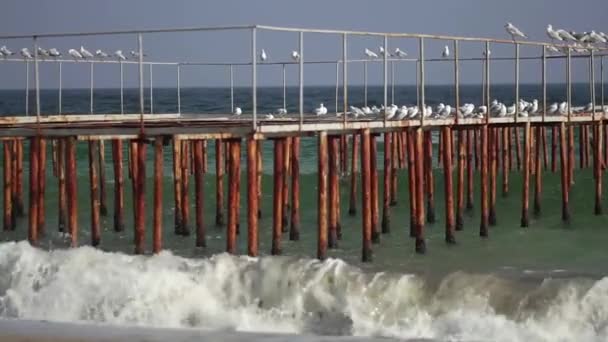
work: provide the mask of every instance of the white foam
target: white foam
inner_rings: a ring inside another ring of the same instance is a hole
[[[546,280],[539,284],[526,285],[489,275],[473,275],[457,272],[450,275],[437,284],[430,284],[415,276],[380,273],[369,274],[340,260],[317,261],[284,257],[247,258],[222,254],[206,259],[187,259],[164,252],[156,256],[135,256],[104,252],[87,247],[49,252],[33,248],[24,242],[0,244],[0,317],[71,322],[86,322],[163,327],[195,327],[205,329],[226,329],[242,331],[335,334],[349,334],[361,336],[385,336],[403,338],[434,338],[446,340],[541,341],[605,341],[608,337],[608,278],[595,281],[588,279]]]

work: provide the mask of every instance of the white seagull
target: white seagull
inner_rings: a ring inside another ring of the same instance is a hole
[[[131,56],[133,56],[135,58],[139,58],[140,55],[138,51],[131,50],[130,52]],[[143,57],[147,57],[147,56],[144,52]]]
[[[293,52],[292,50],[291,57],[292,59],[297,62],[300,60],[300,56],[299,52],[294,50]]]
[[[93,54],[87,50],[82,46],[80,48],[80,53],[82,57],[82,58],[86,59],[89,58],[93,58]]]
[[[6,46],[2,46],[1,48],[0,46],[0,55],[1,53],[4,57],[8,57],[14,54],[13,52],[9,50]]]
[[[366,56],[371,59],[378,58],[378,55],[374,52],[370,50],[367,48],[366,47],[365,52]]]
[[[606,43],[607,41],[603,36],[597,33],[593,30],[589,33],[591,40],[595,43]]]
[[[325,107],[323,103],[321,103],[319,107],[315,109],[314,113],[318,116],[324,115],[328,112],[326,107]]]
[[[38,47],[38,55],[42,57],[43,58],[49,57],[50,55],[48,51],[49,50],[44,49],[40,47]]]
[[[511,35],[512,38],[515,42],[515,38],[517,37],[524,38],[528,38],[525,34],[511,23],[509,22],[508,21],[505,25],[505,28],[508,34]]]
[[[386,52],[383,46],[380,46],[379,49],[380,55],[385,56],[385,53],[387,57],[391,57],[391,54]]]
[[[558,103],[554,103],[550,105],[547,111],[547,113],[551,115],[556,114],[559,108],[559,104]]]
[[[103,59],[108,57],[108,54],[103,51],[99,49],[97,50],[96,50],[95,54],[98,58]]]
[[[384,111],[385,116],[386,120],[389,120],[393,118],[397,112],[398,108],[396,105],[392,104],[392,105],[385,108]]]
[[[118,58],[119,61],[122,61],[127,60],[126,55],[125,57],[122,51],[123,50],[116,50],[114,54],[115,57]]]
[[[74,49],[69,49],[68,52],[68,54],[74,58],[76,60],[82,59],[83,57],[81,53]]]
[[[569,32],[563,29],[559,29],[555,32],[563,39],[561,40],[573,41],[577,41],[577,38],[575,37]]]
[[[284,108],[279,108],[278,110],[277,108],[276,114],[281,115],[286,115],[288,113],[286,109]]]
[[[359,108],[354,106],[350,106],[351,113],[352,113],[355,118],[359,116],[365,116],[365,113]]]
[[[263,63],[264,62],[266,61],[268,57],[264,49],[262,49],[260,55],[260,59]]]
[[[363,112],[365,115],[369,115],[373,114],[373,112],[371,108],[367,106],[365,106],[361,108]]]
[[[442,55],[443,58],[446,58],[450,56],[450,54],[449,47],[446,45],[443,50]]]
[[[400,58],[404,58],[408,56],[408,54],[407,53],[403,51],[398,48],[396,48],[394,54],[395,55]]]
[[[29,48],[22,48],[20,51],[21,56],[25,59],[32,59],[33,57],[31,53],[28,49]]]
[[[242,113],[242,111],[240,107],[235,107],[233,115],[234,114],[236,116],[240,116]]]
[[[52,48],[48,50],[49,55],[54,58],[61,57],[61,53],[56,48]]]
[[[408,118],[412,119],[416,117],[418,115],[419,111],[419,110],[418,106],[413,106],[408,109]]]
[[[552,41],[558,40],[559,41],[563,41],[564,38],[555,30],[553,28],[551,24],[549,24],[546,29],[546,32],[549,37]]]

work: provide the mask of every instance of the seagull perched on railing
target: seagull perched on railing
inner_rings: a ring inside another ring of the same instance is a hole
[[[20,51],[21,56],[25,59],[32,59],[33,57],[31,53],[28,48],[22,48]]]
[[[49,55],[54,58],[61,57],[61,54],[59,50],[55,48],[52,48],[48,50]]]
[[[276,114],[279,115],[285,115],[289,112],[284,108],[279,108],[278,110],[277,108]]]
[[[260,55],[260,59],[263,63],[264,62],[268,59],[268,57],[264,49],[262,49]]]
[[[551,114],[550,115],[556,114],[559,108],[559,104],[557,103],[552,103],[547,110],[547,114]]]
[[[108,54],[103,51],[99,49],[97,50],[96,50],[95,54],[97,58],[104,59],[108,57]]]
[[[385,50],[383,46],[380,46],[379,49],[380,55],[384,56],[386,55],[387,57],[391,57],[391,54],[385,51]]]
[[[2,54],[5,58],[8,57],[9,57],[15,53],[11,51],[5,46],[1,46],[3,47],[0,47],[0,54]]]
[[[370,50],[367,47],[365,50],[365,54],[368,58],[373,59],[377,59],[378,57],[378,55],[374,52]]]
[[[592,30],[589,35],[593,43],[606,43],[607,41],[603,36],[597,33],[593,30]]]
[[[294,50],[293,52],[292,50],[291,56],[292,60],[295,60],[293,61],[298,62],[300,60],[300,56],[299,52]]]
[[[327,114],[328,110],[327,109],[322,102],[319,107],[314,110],[314,113],[318,116],[324,115]]]
[[[511,36],[514,42],[516,39],[516,37],[524,38],[528,38],[525,34],[511,23],[509,22],[508,21],[505,25],[505,28],[508,34],[511,35]]]
[[[560,29],[556,30],[556,32],[563,40],[568,41],[577,41],[577,38],[575,37],[569,32],[563,29]]]
[[[114,55],[119,61],[123,61],[128,59],[127,58],[123,53],[122,50],[117,50],[118,51],[115,51]]]
[[[396,56],[400,58],[404,58],[408,56],[408,54],[400,49],[401,48],[396,48],[394,54]]]
[[[235,107],[233,114],[233,115],[238,116],[240,116],[242,113],[242,111],[240,107]]]
[[[93,54],[86,49],[82,46],[81,46],[79,51],[82,57],[82,58],[86,59],[89,58],[93,58]]]
[[[450,55],[449,47],[446,44],[445,46],[442,53],[442,57],[445,58],[449,57]]]
[[[69,49],[68,52],[69,55],[72,56],[74,60],[78,60],[83,58],[83,55],[82,57],[81,53],[74,49]]]
[[[564,38],[555,30],[553,28],[551,24],[549,24],[546,29],[546,32],[550,39],[554,42],[555,40],[559,41],[563,41]]]
[[[139,58],[140,55],[138,51],[132,50],[130,52],[131,56],[133,56],[135,58]],[[146,57],[147,57],[147,56],[145,53],[141,56]]]
[[[38,56],[42,57],[43,58],[50,57],[48,50],[41,48],[43,47],[38,47],[37,52],[38,50]]]

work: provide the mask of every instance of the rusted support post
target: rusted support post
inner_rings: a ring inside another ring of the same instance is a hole
[[[15,198],[13,202],[16,212],[16,217],[24,217],[24,206],[23,183],[23,140],[16,140],[16,166],[15,170],[16,174],[14,182],[15,184]]]
[[[224,208],[224,158],[224,142],[220,139],[215,140],[216,172],[216,211],[215,220],[216,226],[220,227],[224,225]]]
[[[364,129],[361,133],[361,167],[362,201],[362,262],[370,262],[372,259],[372,250],[371,246],[372,242],[372,201],[371,194],[372,190],[371,181],[371,153],[370,149],[371,141],[371,137],[369,129]]]
[[[339,154],[340,158],[341,174],[343,175],[347,174],[348,170],[348,160],[347,156],[348,152],[348,145],[346,137],[346,135],[340,135],[339,138],[340,147]]]
[[[99,185],[100,207],[100,216],[107,216],[106,184],[105,169],[105,141],[101,139],[98,143],[99,161]]]
[[[523,178],[522,201],[521,227],[529,227],[529,191],[531,168],[531,134],[530,123],[528,120],[524,125],[524,129],[523,136],[524,140],[523,149]]]
[[[603,173],[602,175],[603,155],[602,151],[603,141],[603,120],[599,118],[599,121],[593,125],[593,129],[594,137],[593,141],[594,153],[594,162],[595,184],[595,209],[594,211],[595,215],[600,215],[603,213],[602,202],[602,185],[603,187],[602,179]]]
[[[383,185],[384,189],[383,194],[383,208],[382,229],[382,233],[385,234],[390,232],[390,204],[391,182],[392,160],[391,156],[392,146],[393,143],[392,138],[393,134],[389,132],[384,132],[384,156]]]
[[[511,169],[510,146],[511,140],[510,131],[510,127],[504,127],[502,131],[502,192],[502,196],[507,198],[509,191],[509,176]]]
[[[473,149],[475,156],[475,170],[480,170],[480,158],[481,152],[479,144],[479,129],[474,127],[473,132],[473,138],[472,143]]]
[[[417,217],[417,186],[416,157],[416,133],[414,130],[406,131],[407,135],[405,137],[408,141],[407,145],[408,151],[408,184],[409,198],[410,220],[410,229],[409,233],[410,237],[414,238],[416,237]]]
[[[233,139],[228,142],[229,155],[228,166],[229,164],[228,177],[228,204],[227,239],[226,251],[232,254],[236,254],[236,245],[237,227],[239,218],[238,214],[239,198],[238,193],[240,186],[240,169],[241,143],[240,139]],[[281,197],[274,200],[282,201]],[[282,182],[277,185],[282,187]]]
[[[38,224],[39,236],[43,236],[45,233],[45,200],[46,178],[47,151],[46,144],[46,140],[40,138],[38,147],[39,151],[39,163],[38,168],[39,172],[38,181],[39,181],[38,198],[39,203],[38,206],[39,213],[38,214]]]
[[[97,162],[98,150],[97,152],[98,141],[93,140],[89,140],[88,143],[89,176],[90,186],[91,223],[91,243],[93,247],[99,245],[101,236],[100,219],[100,211],[99,188],[97,168]]]
[[[557,126],[553,126],[552,129],[552,136],[551,161],[551,169],[554,174],[557,170],[557,164],[558,160],[557,155],[557,151],[559,132],[559,127]]]
[[[466,210],[473,210],[474,196],[474,170],[473,157],[474,143],[473,139],[477,138],[475,133],[474,135],[474,129],[469,129],[467,132],[467,144],[466,148],[467,158],[467,193]]]
[[[425,213],[424,202],[424,158],[416,158],[415,162],[416,166],[415,168],[416,174],[416,198],[417,202],[416,206],[417,212],[416,211],[415,248],[416,253],[421,254],[426,253],[426,246],[424,236]],[[416,156],[421,156],[424,152],[424,142],[423,131],[421,127],[418,127],[414,132],[415,136],[416,146],[415,145]]]
[[[396,163],[392,163],[391,177],[390,206],[397,206],[398,186],[398,166]],[[404,133],[406,132],[394,132],[393,140],[397,140],[398,137],[401,138],[401,143],[397,144],[393,144],[393,160],[397,160],[398,155],[402,155],[402,163],[406,162],[405,161],[405,155],[406,145],[404,145],[407,136]],[[401,153],[397,152],[399,147],[401,147]]]
[[[442,127],[443,155],[443,161],[445,200],[446,221],[445,230],[445,241],[449,244],[453,244],[456,242],[455,237],[455,228],[454,205],[453,195],[452,172],[452,129],[448,126]]]
[[[371,197],[371,201],[372,230],[372,243],[379,243],[380,241],[379,211],[378,201],[379,197],[378,192],[378,181],[377,158],[377,135],[371,135],[370,140],[370,155]]]
[[[328,204],[328,139],[326,131],[320,131],[318,137],[318,215],[317,258],[323,260],[327,258],[328,236],[328,212],[327,214]],[[353,149],[356,149],[356,143],[353,144]]]
[[[542,182],[542,163],[541,165],[542,142],[544,139],[544,127],[540,126],[536,126],[535,156],[536,160],[535,167],[535,177],[534,206],[533,211],[535,216],[539,216],[541,212],[541,204]]]
[[[182,172],[181,163],[182,159],[181,154],[181,142],[176,135],[175,137],[174,135],[172,149],[173,147],[173,171],[174,193],[174,233],[177,235],[181,235],[183,230],[182,227],[183,223],[182,214]],[[221,166],[223,169],[223,164],[222,162]]]
[[[488,235],[489,212],[488,183],[488,125],[483,125],[480,130],[481,140],[481,173],[480,177],[481,199],[481,211],[480,234],[481,237],[487,237]]]
[[[3,143],[3,166],[4,204],[4,212],[3,231],[10,231],[14,229],[14,219],[15,221],[13,206],[13,184],[14,180],[13,177],[14,173],[12,169],[14,164],[12,163],[13,155],[13,145],[16,141],[5,140]]]
[[[65,139],[57,139],[57,154],[58,192],[58,232],[66,232],[67,203],[66,196],[67,192],[66,185],[66,175],[65,162],[66,156]]]
[[[202,140],[202,145],[203,161],[203,165],[202,172],[205,174],[209,173],[208,172],[208,161],[207,140]]]
[[[206,247],[206,241],[204,221],[204,144],[202,140],[195,140],[193,143],[194,165],[193,165],[195,181],[195,211],[196,233],[195,247]]]
[[[262,187],[263,165],[263,141],[258,139],[257,144],[257,155],[258,153],[257,160],[257,189],[258,195],[257,193],[258,203],[258,219],[260,219],[262,215],[261,207],[262,199]]]
[[[565,123],[560,123],[560,145],[561,177],[562,199],[562,219],[565,223],[570,221],[569,198],[569,190],[570,188],[568,154],[569,156],[567,141],[567,129]]]
[[[58,167],[57,148],[57,139],[52,139],[51,142],[52,170],[53,175],[54,177],[58,177],[58,170],[57,165]]]
[[[291,138],[286,136],[284,143],[284,166],[283,189],[282,194],[283,196],[282,213],[283,220],[282,225],[282,232],[285,233],[288,231],[289,213],[289,198],[290,200],[289,191],[290,180],[291,158]]]
[[[38,237],[39,229],[38,225],[39,221],[38,219],[39,211],[39,179],[40,175],[39,166],[40,152],[39,154],[40,137],[32,137],[30,140],[30,174],[29,179],[30,183],[29,192],[29,216],[28,237],[29,243],[35,246],[38,244]]]
[[[569,124],[568,129],[568,154],[569,180],[569,184],[572,185],[575,183],[574,177],[575,157],[574,133],[574,126]]]
[[[582,169],[586,167],[587,167],[586,158],[587,153],[586,152],[586,146],[585,146],[587,142],[586,135],[587,130],[585,129],[585,125],[581,124],[579,127],[579,168]]]
[[[520,127],[516,126],[514,128],[513,126],[515,139],[516,152],[516,156],[517,170],[521,170],[522,168],[522,154],[521,156],[522,150],[521,141],[519,132],[519,128]]]
[[[357,171],[359,143],[359,138],[358,134],[353,134],[352,139],[352,150],[351,167],[350,190],[349,213],[350,216],[355,216],[357,212],[357,207],[356,203],[357,199]]]
[[[125,223],[124,218],[124,182],[123,159],[123,141],[117,139],[112,141],[113,155],[114,181],[114,232],[120,232],[124,230]]]
[[[489,208],[489,212],[488,221],[491,226],[495,226],[497,222],[496,213],[496,193],[497,161],[498,157],[497,152],[497,146],[499,138],[498,132],[498,128],[493,127],[489,129],[489,164]]]
[[[338,185],[341,162],[339,157],[340,139],[338,136],[328,136],[329,180],[329,203],[328,207],[329,211],[328,215],[329,219],[328,228],[328,248],[337,248],[337,227],[338,221],[336,203],[336,199],[339,195],[338,192]]]
[[[66,154],[66,187],[68,206],[68,226],[71,242],[71,247],[77,247],[77,240],[78,226],[77,215],[78,209],[77,202],[78,204],[77,194],[77,173],[75,151],[75,138],[69,136],[66,140],[66,148],[65,146]]]
[[[271,254],[273,255],[277,255],[281,254],[281,243],[283,219],[283,212],[282,208],[283,204],[283,190],[284,166],[285,142],[284,138],[279,138],[274,140],[274,185],[273,208],[273,228]]]
[[[541,133],[542,152],[543,162],[543,166],[545,170],[548,169],[548,157],[547,136],[547,131],[546,127],[542,126]]]
[[[155,138],[154,145],[154,182],[153,215],[153,253],[159,253],[162,249],[162,217],[163,175],[163,138],[159,136]]]
[[[182,216],[181,214],[182,222],[182,228],[181,232],[183,236],[189,236],[190,234],[189,218],[190,218],[189,211],[190,213],[189,198],[189,178],[190,174],[189,171],[191,168],[189,167],[190,155],[190,140],[181,141],[181,155],[182,159],[181,164],[181,177],[182,185],[181,183],[182,191],[181,189],[182,201]]]
[[[435,223],[435,213],[434,192],[434,188],[433,161],[432,152],[433,154],[432,135],[432,131],[426,131],[423,136],[424,140],[424,147],[423,147],[425,156],[423,165],[424,165],[425,182],[426,190],[425,188],[427,202],[426,205],[427,209],[426,218],[428,223]]]
[[[258,230],[258,207],[260,204],[258,201],[258,192],[257,188],[258,184],[257,178],[258,150],[257,152],[258,145],[257,141],[251,136],[247,141],[247,199],[248,213],[247,217],[248,231],[248,237],[247,252],[249,256],[254,257],[258,256],[259,239]]]
[[[296,136],[292,138],[292,142],[291,146],[292,150],[291,157],[291,208],[290,240],[295,241],[299,240],[300,230],[300,185],[299,181],[300,175],[300,139],[302,138]],[[341,233],[339,229],[338,234],[339,239]],[[338,208],[339,210],[339,203]]]
[[[467,156],[465,152],[466,144],[466,131],[458,130],[457,134],[458,140],[458,164],[457,191],[456,221],[456,227],[455,227],[457,231],[463,230],[464,226],[464,211],[465,203],[464,199],[465,177],[466,160]]]
[[[136,163],[134,169],[136,182],[135,213],[136,211],[135,234],[135,254],[143,254],[145,250],[145,191],[146,169],[146,145],[144,141],[137,141],[136,158]]]

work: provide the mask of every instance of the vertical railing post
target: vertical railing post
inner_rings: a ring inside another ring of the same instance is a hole
[[[600,85],[601,97],[602,111],[604,111],[605,105],[605,100],[604,95],[605,97],[604,90],[604,56],[601,56],[600,59]]]
[[[383,116],[384,126],[386,126],[386,120],[387,122],[386,110],[388,107],[388,86],[387,88],[388,80],[388,38],[385,34],[383,42],[384,53],[383,58],[383,102],[385,110],[384,117]]]
[[[89,110],[90,114],[93,114],[94,112],[94,63],[92,60],[90,63],[90,106]]]
[[[594,122],[596,119],[596,97],[595,76],[595,54],[593,49],[591,49],[590,52],[590,83],[591,85],[590,92],[592,107],[592,118]]]
[[[490,48],[490,42],[486,40],[485,49],[485,54],[486,52],[485,60],[484,77],[485,75],[484,81],[485,85],[484,90],[485,96],[483,100],[488,108],[489,111],[490,96],[489,91],[490,93],[490,57],[491,53]],[[485,122],[487,124],[489,124],[490,115],[486,115]],[[516,86],[518,90],[518,85],[516,85]]]
[[[253,27],[252,30],[252,49],[251,53],[252,65],[252,108],[253,118],[252,127],[254,131],[257,129],[257,40],[257,28]]]
[[[40,107],[40,94],[39,73],[39,66],[38,45],[37,38],[38,37],[34,36],[34,51],[35,73],[35,83],[36,109],[36,113],[37,117],[40,117],[41,108]]]
[[[29,116],[29,62],[27,59],[24,64],[25,64],[26,68],[26,76],[25,95],[25,112],[26,116]]]
[[[366,60],[364,63],[364,103],[367,108],[368,102],[368,63]]]
[[[395,62],[393,61],[392,60],[390,64],[391,68],[391,103],[394,104],[395,102]]]
[[[546,51],[546,47],[547,46],[543,45],[542,56],[542,78],[543,104],[542,121],[544,122],[546,118],[547,104],[547,77],[546,68],[547,60]]]
[[[178,114],[181,114],[181,68],[181,64],[177,64],[177,72],[176,70],[177,76],[177,110]]]
[[[570,122],[572,113],[571,93],[572,93],[571,71],[571,48],[568,48],[567,57],[567,76],[566,74],[567,80],[567,100],[568,108],[567,117],[567,121]]]
[[[457,125],[459,122],[459,118],[458,111],[460,107],[460,90],[459,79],[460,75],[459,58],[459,41],[455,39],[453,43],[454,57],[454,76],[455,96],[455,100],[456,112],[455,121]]]
[[[120,102],[121,114],[124,114],[124,70],[122,60],[119,61],[120,71]]]
[[[419,52],[420,68],[419,72],[420,84],[419,83],[420,89],[420,103],[419,107],[420,113],[420,125],[423,126],[424,124],[424,112],[426,107],[425,104],[425,65],[424,61],[425,57],[424,52],[424,38],[420,37],[419,40]]]
[[[150,114],[154,114],[153,107],[154,102],[153,97],[153,66],[150,62],[149,67],[149,92],[150,110]]]
[[[286,103],[286,67],[284,63],[282,65],[282,73],[283,99],[283,104],[282,108],[285,109],[287,108]]]
[[[519,43],[515,43],[515,116],[514,121],[517,122],[518,120],[519,109],[520,91],[520,47]]]
[[[139,54],[138,58],[139,72],[139,96],[140,118],[140,127],[141,133],[143,136],[144,122],[144,113],[145,109],[144,100],[144,82],[143,59],[143,40],[141,32],[138,36],[138,50]]]
[[[300,131],[302,128],[304,117],[304,89],[303,85],[304,73],[304,41],[303,43],[304,37],[303,32],[299,32],[299,53],[300,57],[299,64],[299,113]]]
[[[348,110],[348,75],[347,60],[348,56],[347,51],[347,35],[345,32],[342,37],[342,44],[343,42],[342,51],[342,63],[343,71],[342,69],[343,95],[343,111],[344,109],[343,122],[346,126],[346,113]]]
[[[62,114],[62,62],[59,62],[58,65],[58,114]]]
[[[339,110],[339,72],[340,62],[338,61],[336,61],[336,71],[335,76],[336,74],[335,91],[335,111],[336,115],[338,114]]]
[[[230,64],[229,69],[230,89],[230,109],[232,114],[234,111],[234,75],[233,66],[234,65]]]

